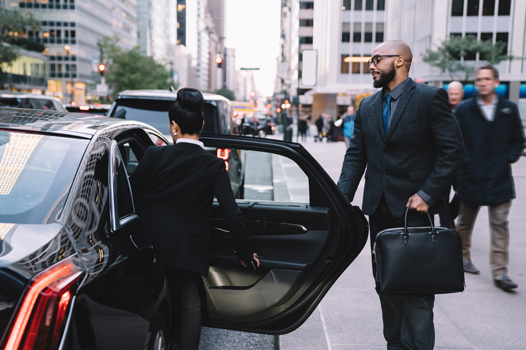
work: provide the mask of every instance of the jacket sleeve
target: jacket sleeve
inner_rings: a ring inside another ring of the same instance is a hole
[[[351,140],[350,145],[345,154],[341,172],[337,185],[340,190],[349,201],[353,201],[356,190],[367,165],[367,157],[361,124],[361,108],[359,107],[355,115],[354,124],[354,132]],[[361,102],[359,106],[363,106]]]
[[[213,190],[227,223],[235,243],[235,248],[238,259],[247,262],[253,260],[253,251],[249,241],[249,235],[241,212],[235,200],[231,186],[230,180],[223,161],[220,162],[213,185]]]
[[[524,149],[525,136],[524,135],[524,130],[518,109],[517,105],[514,104],[512,109],[513,113],[512,127],[511,125],[510,137],[507,149],[507,159],[509,163],[513,163],[517,162],[520,158]]]
[[[133,196],[137,198],[144,193],[149,182],[150,173],[152,161],[151,160],[154,150],[154,146],[150,146],[146,151],[135,170],[129,178]]]
[[[430,129],[436,149],[437,155],[435,166],[432,172],[423,185],[421,190],[433,197],[438,198],[442,198],[454,180],[463,162],[465,152],[463,140],[458,122],[453,115],[449,106],[447,92],[443,89],[439,89],[433,97],[430,105],[429,116]]]

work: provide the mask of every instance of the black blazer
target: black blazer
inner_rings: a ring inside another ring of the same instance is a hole
[[[477,103],[476,98],[472,98],[462,103],[455,112],[465,142],[466,156],[456,182],[456,188],[458,199],[476,206],[501,204],[515,198],[514,184],[510,165],[520,159],[524,146],[524,131],[516,103],[498,97],[498,103],[496,107],[494,120],[490,122],[485,118]]]
[[[210,249],[211,211],[214,194],[218,200],[235,242],[238,258],[248,262],[252,260],[252,250],[249,243],[248,233],[241,213],[233,195],[228,174],[223,161],[197,145],[185,143],[161,147],[149,147],[130,179],[136,205],[136,210],[141,219],[142,225],[151,238],[162,263],[173,267],[195,272],[205,276],[208,274]]]
[[[352,200],[361,178],[367,168],[362,211],[369,216],[375,212],[383,194],[392,214],[397,217],[402,217],[408,198],[421,190],[438,200],[429,212],[435,213],[445,208],[446,195],[464,157],[464,150],[462,138],[458,124],[453,116],[449,106],[447,93],[444,89],[417,83],[410,79],[401,95],[392,119],[386,139],[383,123],[382,110],[382,91],[363,99],[356,113],[353,138],[346,153],[338,185],[341,191]]]

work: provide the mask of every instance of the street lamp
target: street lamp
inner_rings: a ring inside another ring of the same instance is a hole
[[[74,94],[73,75],[73,68],[72,61],[73,60],[69,59],[70,74],[71,78],[70,87],[71,92],[70,99],[70,104],[74,103],[73,102]],[[68,44],[64,48],[66,54],[68,58],[71,58],[70,54],[71,48]]]

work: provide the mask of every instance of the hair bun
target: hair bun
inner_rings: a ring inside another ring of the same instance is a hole
[[[191,112],[197,111],[201,111],[204,103],[204,99],[202,94],[198,90],[190,88],[184,88],[179,90],[178,89],[176,102],[180,105],[180,107]]]

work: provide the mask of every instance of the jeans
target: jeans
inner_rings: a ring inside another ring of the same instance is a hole
[[[384,337],[387,342],[387,349],[398,350],[406,349],[413,350],[430,350],[434,348],[435,335],[433,319],[434,294],[399,294],[397,295],[380,295],[380,300],[382,311]],[[375,213],[370,216],[370,236],[371,250],[378,233],[387,228],[404,227],[404,218],[397,218],[392,215],[388,207],[384,197],[383,196]],[[408,226],[429,226],[429,220],[427,215],[414,212],[409,212],[408,217]],[[373,274],[376,275],[376,267],[373,260]]]

